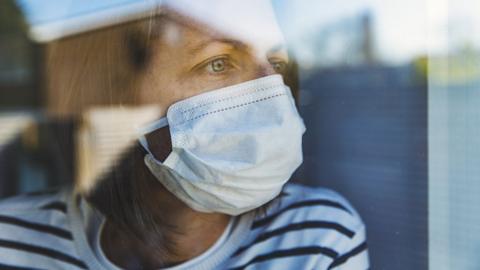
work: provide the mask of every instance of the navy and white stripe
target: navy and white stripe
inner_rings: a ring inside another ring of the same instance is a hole
[[[308,188],[296,185],[288,185],[285,190],[287,196],[283,196],[277,201],[272,202],[266,213],[258,217],[252,224],[250,237],[233,255],[231,260],[235,266],[230,269],[369,269],[365,230],[365,228],[359,216],[346,200],[335,192],[326,189],[316,188]]]
[[[330,269],[334,270],[355,269],[368,269],[369,265],[365,231],[365,227],[358,214],[344,198],[332,191],[320,188],[309,188],[289,183],[284,190],[283,195],[270,203],[256,215],[245,215],[234,228],[243,228],[237,230],[237,235],[242,235],[241,240],[234,236],[236,229],[231,233],[233,239],[226,239],[219,250],[220,254],[214,254],[194,266],[204,269]],[[14,198],[0,203],[0,269],[22,270],[27,269],[39,270],[52,269],[100,269],[92,252],[84,252],[91,246],[78,240],[84,238],[78,236],[92,234],[84,225],[82,219],[90,214],[81,210],[77,213],[67,206],[68,201],[74,202],[69,192],[46,195],[31,195]],[[211,265],[204,263],[210,259]],[[212,267],[201,267],[199,266],[212,265]]]
[[[66,216],[66,205],[61,192],[53,195],[49,194],[30,194],[5,200],[0,205],[0,269],[87,269],[86,264],[78,257]]]

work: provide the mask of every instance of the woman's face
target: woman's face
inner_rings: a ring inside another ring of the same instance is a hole
[[[161,36],[153,44],[153,49],[146,73],[142,76],[139,97],[141,104],[156,104],[160,106],[163,116],[170,105],[180,100],[212,90],[236,84],[261,77],[284,72],[289,59],[282,39],[271,39],[267,43],[263,40],[259,43],[229,37],[212,29],[208,29],[203,26],[189,24],[176,20],[167,18],[163,23]]]

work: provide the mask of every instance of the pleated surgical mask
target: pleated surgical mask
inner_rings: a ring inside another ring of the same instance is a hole
[[[289,88],[285,85],[280,75],[269,76],[197,95],[175,103],[168,109],[166,117],[144,128],[139,141],[149,153],[145,157],[145,164],[156,178],[171,192],[193,209],[202,212],[217,212],[233,215],[238,215],[263,205],[278,195],[282,188],[302,162],[302,138],[305,128]],[[168,125],[170,130],[172,151],[163,162],[156,159],[150,150],[144,135]]]

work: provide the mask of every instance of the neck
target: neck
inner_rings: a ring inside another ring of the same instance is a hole
[[[128,183],[141,183],[133,189],[142,196],[137,197],[141,200],[130,215],[136,215],[128,218],[136,220],[121,226],[107,217],[101,239],[101,247],[108,259],[117,265],[125,269],[154,269],[178,264],[191,259],[203,253],[217,241],[224,231],[230,219],[228,215],[217,213],[202,213],[193,210],[164,188],[161,183],[154,178],[143,163],[143,157],[142,162],[134,167],[144,170],[133,174]]]
[[[143,231],[138,234],[130,233],[126,233],[115,224],[107,220],[101,240],[101,246],[108,259],[117,265],[127,269],[135,268],[148,269],[153,269],[162,267],[175,265],[191,259],[203,253],[217,241],[224,231],[229,221],[229,217],[224,215],[212,214],[208,215],[204,214],[192,213],[188,210],[184,211],[177,209],[173,211],[170,209],[165,212],[170,212],[168,220],[168,224],[162,224],[157,227],[162,231],[148,230]],[[152,242],[152,238],[159,242]],[[172,213],[177,211],[177,215]]]

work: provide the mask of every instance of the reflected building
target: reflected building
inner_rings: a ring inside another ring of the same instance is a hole
[[[379,62],[375,44],[375,38],[373,28],[373,19],[371,13],[367,11],[353,16],[344,18],[328,23],[324,24],[318,29],[313,30],[313,32],[308,31],[303,33],[299,38],[291,42],[297,55],[302,65],[309,70],[311,69],[341,67],[361,65],[373,65]]]
[[[23,0],[13,1],[0,2],[0,12],[9,16],[0,16],[0,103],[0,160],[4,161],[0,167],[0,197],[38,190],[79,181],[85,186],[104,173],[116,160],[124,149],[133,143],[135,136],[133,123],[152,115],[150,108],[131,110],[127,107],[133,98],[129,90],[134,82],[131,71],[126,70],[107,80],[108,70],[123,64],[115,59],[128,43],[124,39],[125,30],[120,26],[122,22],[133,21],[151,14],[157,5],[156,1],[111,1],[107,3],[99,2],[93,5],[78,5],[68,2],[61,2],[51,10],[44,10],[38,1]]]

